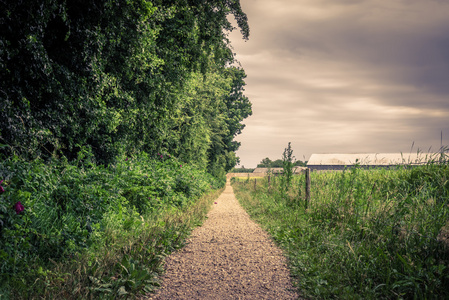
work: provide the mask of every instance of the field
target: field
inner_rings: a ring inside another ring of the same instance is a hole
[[[252,179],[233,180],[233,186],[237,197],[248,213],[268,231],[288,255],[292,274],[299,289],[304,296],[312,298],[371,299],[393,298],[416,299],[449,299],[449,181],[449,165],[430,164],[425,166],[392,170],[380,169],[366,170],[355,168],[341,172],[311,173],[311,197],[306,210],[304,175],[294,176],[290,184],[286,185],[284,177],[273,177],[269,184],[267,178],[257,180],[257,187]]]

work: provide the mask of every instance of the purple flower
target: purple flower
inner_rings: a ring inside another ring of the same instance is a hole
[[[125,161],[128,161],[128,158],[126,158]]]
[[[5,192],[4,188],[0,185],[0,194],[4,192]],[[1,179],[0,184],[2,184],[4,180],[2,180]]]
[[[214,204],[217,204],[217,202],[214,202]]]
[[[24,207],[19,200],[13,207],[15,209],[16,213],[17,214],[22,213],[20,212],[24,211]]]
[[[180,166],[182,169],[182,164]]]

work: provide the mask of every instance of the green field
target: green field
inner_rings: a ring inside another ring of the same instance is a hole
[[[249,214],[267,230],[285,251],[289,258],[292,275],[301,293],[310,298],[371,299],[393,298],[416,299],[449,299],[449,189],[449,165],[429,165],[407,169],[388,170],[384,169],[364,170],[356,168],[341,172],[311,173],[311,200],[305,210],[305,175],[294,176],[291,184],[286,188],[282,177],[272,178],[269,186],[267,179],[258,179],[256,189],[253,180],[233,180],[233,186],[237,197]]]

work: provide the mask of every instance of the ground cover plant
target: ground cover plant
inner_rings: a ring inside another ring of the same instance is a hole
[[[158,284],[157,279],[161,271],[162,257],[181,246],[192,228],[200,223],[224,182],[203,171],[181,162],[165,153],[152,157],[143,153],[137,157],[124,157],[107,167],[93,164],[93,154],[86,150],[80,152],[77,160],[71,163],[64,159],[47,162],[40,160],[28,162],[15,158],[0,161],[1,192],[0,199],[0,299],[38,299],[74,299],[123,298],[151,291]]]
[[[340,172],[311,173],[311,197],[307,210],[305,206],[304,175],[294,175],[289,190],[285,192],[285,180],[280,177],[271,177],[269,184],[267,178],[260,180],[255,188],[254,180],[241,178],[232,181],[238,199],[251,216],[267,229],[289,256],[291,271],[299,289],[305,296],[318,299],[334,298],[349,299],[444,299],[449,297],[449,196],[449,167],[447,163],[437,163],[438,159],[433,163],[411,168],[403,167],[395,169],[373,169],[367,170],[356,167]]]

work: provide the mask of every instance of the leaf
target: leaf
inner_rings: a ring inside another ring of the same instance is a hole
[[[121,296],[129,294],[126,290],[125,286],[121,286],[117,291],[118,296]]]

